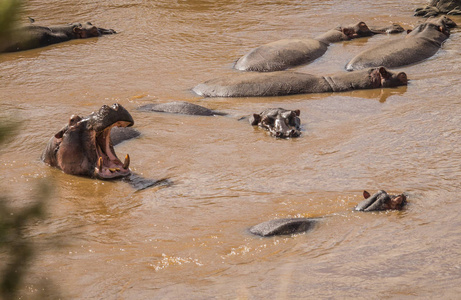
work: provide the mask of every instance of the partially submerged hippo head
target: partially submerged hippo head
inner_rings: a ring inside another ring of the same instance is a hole
[[[113,34],[117,33],[112,29],[109,29],[99,28],[93,25],[89,22],[87,22],[83,24],[79,23],[74,23],[70,24],[72,27],[72,31],[76,39],[77,38],[82,38],[80,39],[87,38],[96,37],[107,34]]]
[[[130,159],[127,153],[123,164],[116,156],[110,136],[111,129],[115,126],[120,127],[125,127],[132,126],[134,122],[132,117],[127,110],[117,103],[111,106],[103,105],[98,112],[93,112],[86,119],[76,115],[72,115],[67,125],[52,137],[48,143],[42,155],[42,160],[46,163],[63,171],[68,174],[95,177],[103,179],[109,179],[127,176],[131,174],[129,167]]]
[[[365,191],[363,193],[365,200],[358,204],[355,208],[356,211],[366,211],[366,212],[370,211],[391,210],[401,210],[406,203],[406,197],[404,194],[396,195],[388,195],[385,191],[381,190],[371,196],[369,192]]]
[[[406,73],[402,72],[398,73],[390,72],[384,67],[379,67],[377,68],[373,68],[369,69],[369,75],[372,81],[372,85],[374,88],[385,87],[383,88],[390,87],[394,87],[406,85],[408,84],[408,79]]]
[[[278,138],[282,138],[299,137],[301,133],[300,132],[300,124],[301,124],[299,116],[301,111],[297,110],[287,110],[280,108],[271,108],[265,110],[259,114],[253,114],[249,120],[251,125],[258,126],[267,130],[274,136]]]

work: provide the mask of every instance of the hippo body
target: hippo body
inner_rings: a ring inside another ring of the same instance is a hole
[[[79,39],[95,37],[107,34],[112,34],[116,33],[114,30],[95,27],[89,22],[83,24],[79,23],[74,23],[66,25],[60,26],[43,27],[43,26],[30,25],[14,29],[7,33],[7,37],[5,38],[4,45],[0,45],[0,52],[12,52],[21,51],[48,46],[54,44],[68,41],[74,39]]]
[[[249,119],[250,124],[253,126],[257,126],[266,130],[270,132],[271,135],[280,138],[286,138],[299,137],[301,133],[300,131],[301,127],[301,122],[299,116],[301,111],[297,110],[288,110],[281,108],[270,108],[263,111],[259,114],[253,114]]]
[[[359,89],[368,89],[386,87],[393,87],[407,84],[407,78],[405,73],[395,74],[386,70],[384,67],[378,67],[351,73],[342,73],[330,76],[318,76],[304,73],[285,71],[266,73],[238,73],[228,77],[213,79],[200,84],[193,88],[194,92],[201,96],[208,97],[233,97],[276,96],[311,93],[341,92]]]
[[[103,179],[108,179],[127,176],[131,174],[129,167],[130,159],[127,154],[123,163],[116,156],[110,136],[111,130],[114,126],[123,127],[128,127],[134,124],[133,119],[126,109],[119,104],[115,104],[110,107],[104,104],[99,111],[91,113],[88,117],[83,118],[75,115],[71,116],[68,124],[64,127],[50,139],[41,157],[42,161],[51,166],[56,167],[68,174],[93,177],[97,177]]]
[[[461,15],[461,0],[431,0],[428,6],[423,7],[415,9],[415,16],[430,17],[436,16],[440,14],[455,15]]]
[[[250,233],[264,237],[268,237],[278,235],[288,235],[292,234],[305,232],[311,229],[316,225],[317,219],[305,218],[288,218],[284,219],[276,219],[264,222],[254,226],[249,229]]]
[[[357,24],[342,28],[340,27],[333,29],[315,38],[295,39],[284,39],[263,45],[252,50],[237,61],[234,66],[235,69],[243,71],[249,71],[268,72],[284,70],[296,66],[308,63],[322,56],[327,50],[328,46],[332,43],[350,40],[356,38],[370,36],[374,34],[387,32],[391,33],[402,32],[403,28],[395,24],[391,26],[382,28],[371,29],[362,21]]]
[[[150,104],[144,105],[139,107],[138,110],[145,111],[149,111],[170,113],[190,115],[208,116],[219,115],[226,115],[226,113],[215,111],[202,106],[187,102],[179,101],[175,102],[164,103],[154,104]]]
[[[457,25],[445,16],[436,20],[431,20],[419,25],[405,37],[401,37],[390,41],[386,41],[362,52],[355,56],[346,66],[346,70],[350,71],[373,67],[382,66],[390,68],[396,68],[416,63],[433,56],[440,48],[442,44],[449,36],[449,28]]]

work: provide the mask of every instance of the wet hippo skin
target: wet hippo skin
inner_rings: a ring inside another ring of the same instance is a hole
[[[384,190],[381,190],[371,196],[369,192],[365,191],[363,192],[364,200],[355,207],[355,210],[360,211],[371,211],[392,210],[401,210],[405,206],[406,202],[406,196],[403,194],[395,195],[391,195],[387,194]]]
[[[95,27],[89,22],[83,23],[85,24],[76,23],[60,26],[52,26],[48,27],[32,25],[22,27],[14,29],[6,33],[2,45],[0,45],[0,52],[12,52],[21,51],[48,46],[54,44],[68,41],[74,39],[81,39],[95,37],[108,34],[116,34],[114,30]]]
[[[234,97],[279,96],[297,94],[335,92],[342,92],[360,89],[369,89],[387,87],[394,87],[402,85],[407,85],[407,78],[406,74],[402,72],[397,74],[389,71],[382,67],[378,67],[351,73],[343,72],[330,76],[320,76],[303,73],[287,71],[264,73],[257,73],[249,72],[232,74],[226,77],[213,79],[200,84],[193,88],[194,92],[203,97]]]
[[[179,101],[174,102],[153,104],[149,104],[138,107],[138,110],[143,111],[149,111],[170,113],[190,115],[210,116],[217,115],[226,115],[226,113],[215,111],[202,106],[187,102]]]
[[[129,169],[130,159],[129,155],[127,154],[123,163],[116,157],[110,135],[112,127],[128,127],[134,124],[133,118],[125,108],[118,104],[115,104],[111,106],[103,105],[99,111],[91,113],[88,117],[82,117],[75,115],[71,116],[67,125],[63,127],[60,131],[51,137],[43,153],[41,158],[46,164],[60,169],[64,172],[68,174],[93,177],[97,177],[103,179],[109,179],[127,176],[131,174],[131,170]],[[135,137],[137,132],[127,133],[123,138],[125,139]],[[122,138],[118,137],[118,142],[121,142]]]
[[[443,15],[442,17],[429,19],[424,23],[419,25],[405,37],[401,37],[379,44],[360,53],[353,58],[346,66],[346,70],[350,71],[373,67],[382,66],[390,68],[395,68],[416,63],[433,56],[440,48],[442,44],[450,35],[450,28],[456,26],[455,22]]]
[[[319,219],[320,218],[287,218],[283,219],[276,219],[264,222],[254,226],[249,229],[250,233],[264,237],[268,237],[278,235],[286,235],[305,232],[312,229]],[[365,191],[363,193],[365,200],[359,203],[353,210],[367,212],[389,210],[401,210],[406,205],[407,199],[404,194],[394,195],[388,195],[385,191],[381,190],[371,196],[369,192]]]
[[[292,234],[305,232],[313,228],[318,220],[310,218],[287,218],[285,219],[276,219],[261,223],[250,228],[249,231],[250,233],[264,237],[267,237],[279,235],[288,235]]]
[[[339,27],[331,30],[315,38],[295,39],[284,39],[263,45],[252,50],[239,59],[234,66],[235,69],[243,71],[250,71],[267,72],[278,71],[304,64],[312,61],[323,55],[327,50],[328,46],[332,43],[370,36],[380,33],[396,33],[405,31],[402,27],[396,24],[386,27],[370,29],[363,21],[346,27]]]
[[[301,133],[300,130],[300,126],[301,122],[299,116],[301,111],[297,110],[288,110],[281,108],[270,108],[263,111],[259,114],[253,114],[249,119],[250,124],[253,126],[257,126],[269,131],[271,135],[280,138],[284,138],[299,137]]]
[[[461,15],[461,0],[431,0],[428,6],[417,8],[415,11],[415,16],[430,17],[436,16],[440,14],[455,15]]]

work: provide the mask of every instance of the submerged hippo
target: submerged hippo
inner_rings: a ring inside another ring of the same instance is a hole
[[[310,218],[286,218],[284,219],[276,219],[264,222],[254,226],[249,229],[250,233],[264,237],[268,237],[278,235],[288,235],[292,234],[305,232],[313,228],[318,220]]]
[[[415,16],[430,17],[436,16],[440,14],[455,15],[461,15],[461,0],[431,0],[428,6],[423,7],[415,9]]]
[[[299,117],[300,113],[300,110],[288,110],[281,108],[270,108],[265,110],[259,114],[253,114],[249,119],[250,124],[253,126],[258,126],[267,130],[274,136],[278,138],[284,138],[299,137],[301,133],[300,130],[300,126],[301,122]]]
[[[406,74],[402,72],[397,74],[389,71],[383,67],[379,67],[350,73],[341,73],[330,76],[318,76],[304,73],[284,71],[269,73],[237,73],[227,77],[214,79],[205,82],[194,87],[193,91],[201,96],[208,97],[242,97],[265,96],[277,96],[310,93],[341,92],[360,89],[369,89],[387,87],[394,87],[403,85],[407,85],[407,78]]]
[[[102,35],[117,33],[114,30],[95,27],[89,22],[83,24],[79,23],[67,24],[69,25],[44,27],[42,26],[30,25],[14,29],[7,33],[6,38],[4,38],[4,45],[0,45],[0,52],[11,52],[27,50],[47,46],[54,44],[68,41],[74,39],[81,39],[101,36]]]
[[[149,104],[138,107],[138,110],[145,111],[149,111],[160,112],[181,114],[190,115],[210,116],[217,115],[223,116],[228,114],[216,111],[214,111],[202,106],[187,102],[178,101],[176,102],[163,103],[155,104]]]
[[[371,196],[369,192],[365,191],[363,193],[365,200],[358,204],[355,208],[356,211],[364,211],[368,212],[368,211],[391,210],[401,210],[406,203],[406,197],[404,194],[396,195],[388,195],[385,191],[381,190]]]
[[[286,235],[305,232],[313,228],[316,223],[318,222],[319,218],[286,218],[284,219],[276,219],[264,222],[254,226],[249,229],[250,233],[264,237],[267,237],[277,235]],[[372,211],[393,210],[401,210],[406,203],[406,197],[404,194],[396,195],[390,195],[382,190],[372,196],[366,191],[363,192],[364,200],[356,206],[354,210],[368,212]]]
[[[316,59],[324,54],[331,43],[350,40],[357,38],[370,36],[379,33],[396,33],[405,31],[400,25],[395,24],[388,27],[370,29],[364,22],[360,22],[355,25],[335,28],[313,39],[309,38],[305,39],[285,39],[269,43],[256,48],[252,50],[237,61],[234,66],[235,69],[243,71],[250,71],[267,72],[283,70],[310,62]]]
[[[454,22],[445,16],[435,19],[430,19],[419,25],[405,37],[401,37],[390,41],[386,41],[360,53],[351,60],[346,66],[346,70],[350,71],[379,66],[394,68],[416,63],[428,58],[435,54],[440,48],[443,42],[449,37],[450,33],[449,28],[456,26]]]
[[[110,135],[112,127],[128,127],[134,124],[133,118],[125,108],[118,104],[115,104],[111,106],[103,105],[98,112],[93,112],[89,116],[84,118],[75,115],[71,116],[68,124],[64,127],[50,139],[43,153],[41,158],[45,163],[58,168],[68,174],[95,177],[103,179],[109,179],[127,176],[131,174],[129,167],[130,161],[130,155],[126,154],[123,164],[118,158],[114,150]],[[133,137],[133,133],[128,136],[122,137],[125,139]]]

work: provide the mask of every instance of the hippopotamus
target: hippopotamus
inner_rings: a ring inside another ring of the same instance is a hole
[[[298,233],[306,232],[314,227],[318,220],[313,218],[286,218],[282,219],[276,219],[264,222],[257,225],[251,227],[249,230],[250,233],[264,237],[268,237],[278,235],[288,235]]]
[[[286,235],[305,232],[313,228],[316,223],[321,219],[319,218],[285,218],[283,219],[276,219],[264,222],[254,226],[249,229],[250,233],[264,237],[267,237],[277,235]],[[394,195],[388,195],[385,191],[381,190],[372,196],[366,191],[362,192],[365,199],[354,208],[355,211],[361,211],[368,212],[372,211],[395,210],[401,210],[406,203],[406,197],[404,194]]]
[[[407,77],[404,72],[396,73],[388,71],[383,67],[379,67],[350,73],[343,72],[330,76],[319,76],[303,73],[287,71],[283,71],[268,73],[255,73],[249,72],[233,74],[227,77],[212,79],[194,87],[193,91],[199,95],[205,97],[243,97],[266,96],[276,96],[311,93],[340,92],[361,89],[369,89],[387,87],[394,87],[403,85],[407,85]]]
[[[68,174],[84,176],[95,177],[102,179],[110,179],[128,176],[132,173],[129,167],[130,163],[130,156],[127,154],[123,163],[119,159],[114,150],[110,134],[113,127],[128,127],[133,126],[134,122],[132,117],[128,111],[120,104],[114,104],[111,106],[103,105],[97,112],[93,112],[87,117],[83,118],[77,115],[72,115],[66,125],[50,139],[41,157],[42,161],[51,166],[56,167]],[[117,138],[119,142],[123,139],[127,139],[136,136],[133,132],[129,135],[122,138]]]
[[[93,25],[89,21],[83,24],[79,23],[74,23],[61,26],[52,26],[48,27],[32,25],[25,26],[14,29],[6,33],[6,37],[4,39],[4,45],[0,45],[0,52],[13,52],[27,50],[42,47],[75,39],[81,39],[101,36],[102,35],[113,34],[117,33],[112,29],[99,28]]]
[[[436,19],[432,18],[419,25],[407,35],[393,40],[383,42],[356,55],[346,66],[346,70],[350,71],[379,66],[394,68],[416,63],[428,58],[435,54],[439,49],[444,41],[449,37],[450,33],[449,28],[456,26],[454,22],[445,16]]]
[[[171,113],[190,115],[209,116],[217,115],[222,116],[228,114],[209,109],[205,107],[191,103],[182,101],[177,101],[175,102],[163,103],[153,104],[149,104],[138,107],[138,110],[145,111],[149,111]]]
[[[301,133],[300,130],[300,126],[301,122],[299,117],[300,113],[300,110],[288,110],[281,108],[270,108],[265,110],[259,114],[254,114],[250,116],[249,121],[252,126],[258,126],[269,131],[271,135],[272,135],[278,138],[284,138],[299,137]]]
[[[401,26],[396,24],[386,27],[370,29],[363,21],[346,27],[338,27],[327,32],[315,38],[295,39],[284,39],[263,45],[252,50],[239,59],[234,66],[235,70],[248,71],[269,72],[282,70],[311,62],[324,54],[331,43],[350,40],[356,38],[365,37],[380,33],[394,33],[403,32],[404,30]]]
[[[440,14],[457,15],[461,14],[461,0],[431,0],[428,6],[423,7],[415,9],[415,16],[430,17],[436,16]]]
[[[401,210],[406,203],[406,196],[403,194],[395,195],[391,195],[387,194],[384,190],[380,190],[371,197],[369,192],[365,191],[363,193],[365,200],[358,204],[355,208],[356,211],[363,211],[367,212],[369,211],[392,210]]]

